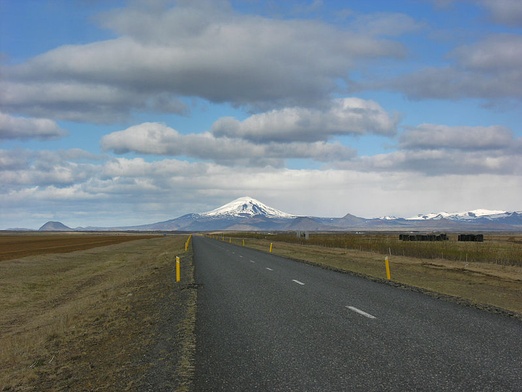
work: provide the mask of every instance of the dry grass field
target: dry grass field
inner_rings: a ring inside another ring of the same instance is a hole
[[[447,297],[490,310],[514,312],[516,317],[522,318],[522,234],[501,234],[487,235],[483,243],[461,243],[456,241],[456,237],[444,242],[399,242],[397,234],[374,233],[368,234],[310,234],[310,240],[297,239],[296,234],[284,233],[271,235],[261,234],[218,234],[214,237],[241,245],[244,239],[245,245],[268,252],[270,243],[273,243],[273,253],[290,258],[320,265],[327,268],[354,273],[382,281],[386,280],[384,257],[389,256],[391,271],[391,283],[420,289],[437,296]]]
[[[188,298],[173,281],[175,255],[184,256],[184,246],[187,236],[163,236],[111,234],[74,234],[4,235],[0,237],[0,356],[0,391],[103,390],[141,390],[143,385],[159,383],[150,379],[150,371],[160,361],[171,369],[183,369],[176,354],[158,348],[157,339],[162,302],[165,298],[177,313],[171,320],[173,330],[188,328],[181,323],[186,312]],[[192,281],[192,269],[182,268],[184,282]],[[183,352],[180,341],[170,341],[171,348]],[[180,386],[184,379],[179,373],[176,381]]]
[[[194,329],[197,292],[194,282],[191,252],[183,251],[187,236],[102,233],[21,233],[0,235],[0,391],[96,391],[189,390],[193,371]],[[401,243],[392,235],[382,234],[333,236],[312,234],[309,241],[302,241],[289,234],[259,235],[241,233],[215,236],[226,241],[267,251],[271,242],[275,254],[339,270],[362,275],[385,282],[384,256],[389,255],[391,267],[392,284],[421,290],[440,296],[496,311],[506,310],[516,317],[522,317],[522,262],[522,234],[486,236],[484,243],[459,244],[454,240],[442,243]],[[182,257],[182,283],[174,283],[174,264],[176,254]]]

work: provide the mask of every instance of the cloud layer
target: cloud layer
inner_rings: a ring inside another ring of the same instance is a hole
[[[371,133],[392,136],[396,131],[398,120],[398,115],[390,115],[376,102],[355,98],[334,99],[326,110],[295,107],[280,109],[254,115],[242,121],[231,118],[224,118],[215,122],[212,128],[213,135],[240,138],[258,142],[266,142],[275,141],[279,142],[300,141],[306,142],[315,141],[324,141],[338,135],[362,135]]]
[[[37,228],[46,220],[59,219],[70,225],[114,225],[115,221],[128,225],[154,222],[179,216],[184,213],[207,211],[244,194],[254,194],[268,204],[294,214],[342,216],[349,212],[360,216],[373,217],[389,214],[403,216],[436,205],[440,210],[457,211],[464,205],[474,208],[494,208],[490,200],[495,200],[495,205],[517,205],[522,186],[520,179],[520,163],[512,162],[518,166],[518,173],[512,174],[464,173],[458,166],[469,162],[446,161],[447,172],[440,176],[426,176],[422,171],[436,159],[445,160],[443,152],[438,158],[421,152],[393,153],[381,157],[380,168],[375,158],[367,157],[364,168],[315,170],[311,169],[280,169],[268,167],[225,166],[209,162],[190,162],[174,159],[164,159],[148,162],[142,158],[117,158],[103,160],[80,150],[61,151],[59,155],[52,152],[10,151],[0,150],[0,162],[4,168],[0,176],[1,189],[0,200],[4,222],[16,222],[20,215],[30,214]],[[516,192],[498,192],[502,189],[510,189]],[[401,165],[409,168],[401,172]],[[418,171],[413,164],[421,165]]]
[[[231,2],[223,0],[128,0],[123,7],[101,14],[96,20],[105,30],[90,41],[64,37],[63,44],[43,53],[31,53],[26,59],[0,65],[0,209],[3,222],[17,222],[22,215],[35,222],[72,216],[66,225],[91,219],[90,224],[136,224],[172,218],[188,212],[206,211],[247,193],[289,213],[340,216],[350,212],[360,216],[417,214],[432,208],[439,210],[520,208],[522,157],[520,110],[522,86],[522,4],[519,0],[427,0],[423,2],[353,2],[352,9],[345,9],[336,2]]]
[[[522,37],[518,35],[501,34],[491,36],[473,44],[457,47],[449,56],[450,64],[440,67],[428,67],[386,82],[367,83],[367,87],[374,88],[390,88],[404,92],[409,97],[416,99],[453,99],[476,98],[491,102],[496,99],[511,99],[520,101],[522,94]]]
[[[143,123],[118,132],[111,133],[102,139],[102,148],[121,154],[130,152],[169,156],[182,156],[211,161],[224,165],[266,166],[282,167],[285,159],[310,159],[321,162],[328,162],[332,160],[346,160],[356,155],[355,151],[339,144],[319,142],[309,143],[295,142],[282,145],[277,143],[257,144],[239,138],[217,137],[209,133],[184,135],[163,124],[157,123]]]
[[[117,10],[103,17],[104,25],[118,33],[118,38],[82,45],[62,46],[34,58],[23,64],[3,67],[2,72],[7,76],[0,84],[0,104],[7,109],[33,116],[49,113],[55,118],[79,121],[111,122],[129,115],[133,110],[183,113],[188,109],[179,98],[196,96],[212,102],[225,102],[253,109],[300,105],[309,106],[328,98],[338,89],[339,81],[350,84],[350,71],[358,64],[384,58],[398,58],[404,55],[404,47],[397,42],[377,37],[365,31],[343,30],[318,21],[306,20],[282,20],[237,14],[225,6],[218,7],[214,2],[180,2],[177,6],[166,10],[153,8]]]

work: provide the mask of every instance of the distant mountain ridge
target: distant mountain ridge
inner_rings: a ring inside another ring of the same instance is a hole
[[[73,230],[90,231],[112,231],[121,230],[152,231],[268,231],[455,231],[522,231],[522,211],[512,212],[493,210],[477,210],[455,213],[442,212],[438,213],[420,214],[411,218],[399,218],[387,216],[379,218],[367,219],[348,214],[340,218],[329,218],[293,215],[268,206],[251,197],[242,197],[208,212],[187,214],[177,218],[155,223],[135,226],[102,228],[82,228],[72,229],[59,222],[49,222],[40,228],[41,231],[69,231]]]
[[[415,217],[407,218],[409,220],[422,220],[437,219],[464,220],[474,220],[479,218],[490,219],[496,219],[505,217],[509,216],[514,213],[505,212],[507,211],[493,210],[478,209],[476,210],[468,211],[464,212],[450,213],[444,212],[425,214],[420,214]]]

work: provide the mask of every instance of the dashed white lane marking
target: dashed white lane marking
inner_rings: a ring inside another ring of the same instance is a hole
[[[274,270],[268,267],[266,267],[267,270],[272,271]]]
[[[304,283],[294,279],[292,281],[300,285],[306,285]]]
[[[345,307],[351,310],[368,318],[372,319],[376,319],[376,317],[355,307],[351,306],[347,306]]]
[[[255,263],[255,261],[254,260],[250,260],[251,263]]]
[[[242,258],[245,257],[241,255],[238,257]]]

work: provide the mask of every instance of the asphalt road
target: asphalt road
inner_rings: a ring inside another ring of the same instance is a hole
[[[193,237],[193,244],[196,281],[199,285],[196,330],[196,348],[195,391],[502,391],[522,391],[522,321],[437,299],[427,295],[308,265],[250,249],[200,237]]]

